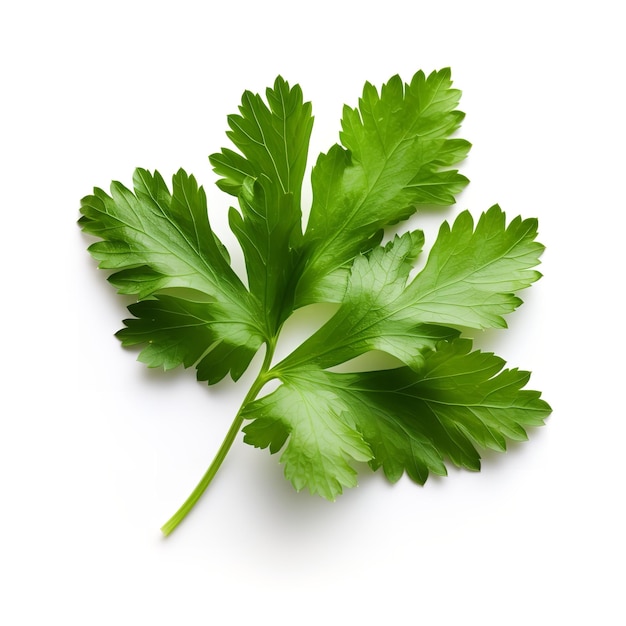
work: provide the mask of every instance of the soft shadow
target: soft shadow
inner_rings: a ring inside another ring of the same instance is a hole
[[[312,495],[306,488],[298,493],[284,475],[284,467],[279,462],[281,452],[271,456],[266,450],[258,450],[259,456],[264,457],[256,459],[254,475],[250,477],[252,492],[256,495],[253,507],[263,513],[265,526],[274,530],[280,539],[290,538],[297,541],[310,532],[318,532],[335,523],[340,512],[352,509],[356,512],[368,489],[369,483],[381,479],[366,464],[356,463],[352,465],[358,474],[358,486],[344,489],[343,493],[337,496],[335,501],[329,501],[316,494]]]

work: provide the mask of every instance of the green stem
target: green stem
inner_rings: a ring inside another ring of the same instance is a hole
[[[258,394],[271,377],[267,376],[273,356],[276,343],[275,337],[268,344],[263,364],[258,375],[244,399],[220,447],[211,464],[198,484],[183,504],[176,512],[161,528],[162,533],[167,536],[179,525],[195,505],[209,485],[219,469],[241,428],[243,421],[243,411],[247,404],[256,398]]]

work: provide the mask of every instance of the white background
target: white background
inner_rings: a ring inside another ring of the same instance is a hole
[[[619,2],[368,2],[109,2],[28,2],[4,4],[0,12],[1,243],[0,620],[3,624],[239,624],[262,620],[280,624],[625,624],[624,447],[625,442],[623,304],[625,49]],[[226,114],[235,111],[243,89],[262,91],[279,74],[301,84],[317,115],[310,159],[337,140],[342,103],[355,105],[365,79],[379,85],[397,72],[407,81],[420,68],[427,72],[450,65],[467,116],[461,134],[475,145],[462,170],[472,181],[446,219],[469,207],[476,216],[497,201],[509,214],[540,218],[544,278],[523,295],[526,304],[509,318],[510,331],[490,333],[478,340],[516,366],[533,371],[530,388],[541,389],[554,410],[546,425],[505,455],[487,454],[481,474],[455,470],[421,488],[404,479],[393,487],[364,467],[359,485],[332,504],[290,488],[275,457],[237,441],[209,491],[183,525],[166,541],[158,531],[205,471],[242,399],[258,361],[237,386],[227,381],[211,389],[196,382],[192,371],[150,372],[114,339],[128,302],[116,295],[85,250],[89,241],[75,225],[80,197],[116,178],[129,185],[134,166],[157,168],[168,177],[181,165],[207,186],[214,227],[233,248],[224,220],[231,199],[218,192],[206,156],[225,145]]]

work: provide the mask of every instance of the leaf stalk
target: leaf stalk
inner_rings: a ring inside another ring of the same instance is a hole
[[[268,381],[273,377],[269,372],[276,345],[276,336],[267,342],[267,348],[263,363],[257,377],[245,397],[221,445],[208,469],[190,495],[176,512],[161,528],[161,532],[166,536],[170,535],[185,518],[209,486],[227,455],[240,430],[243,423],[243,412],[248,403],[254,400]]]

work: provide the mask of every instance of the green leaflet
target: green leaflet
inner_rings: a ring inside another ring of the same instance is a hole
[[[505,215],[496,204],[480,218],[474,231],[472,216],[466,211],[460,214],[452,228],[444,221],[424,269],[412,284],[406,295],[409,313],[426,320],[436,320],[444,324],[456,324],[478,329],[494,327],[507,327],[503,315],[510,313],[523,302],[514,293],[529,286],[542,275],[534,269],[545,247],[536,241],[538,220],[514,218],[509,225],[505,225]]]
[[[243,326],[228,319],[228,313],[216,302],[197,302],[184,298],[163,294],[144,300],[129,306],[129,312],[136,317],[125,320],[126,327],[116,333],[124,346],[145,345],[138,358],[149,367],[162,367],[165,371],[182,365],[187,368],[196,364],[198,380],[216,383],[230,372],[233,379],[238,381],[261,344],[260,340],[255,337],[251,340]]]
[[[413,318],[405,314],[407,304],[405,294],[407,280],[414,261],[421,250],[424,235],[420,232],[412,232],[396,238],[384,247],[377,247],[367,256],[361,256],[354,261],[341,307],[329,321],[274,369],[280,374],[310,364],[325,368],[343,363],[372,350],[385,351],[412,366],[418,366],[421,362],[425,351],[432,350],[440,340],[456,338],[460,331],[440,325],[427,323],[438,320]]]
[[[395,75],[379,90],[367,82],[357,107],[344,107],[340,142],[318,157],[311,173],[313,200],[305,230],[302,223],[302,191],[313,121],[311,104],[304,100],[301,88],[278,77],[265,96],[244,92],[238,113],[228,117],[230,146],[210,156],[219,188],[237,199],[229,214],[229,225],[245,254],[246,281],[231,268],[229,253],[211,228],[204,189],[182,169],[172,177],[171,191],[159,173],[136,169],[132,190],[114,181],[109,194],[99,189],[82,200],[80,226],[97,240],[88,249],[120,293],[137,296],[118,336],[124,346],[139,348],[139,359],[151,368],[195,367],[198,379],[214,385],[228,374],[237,381],[264,344],[264,361],[208,470],[190,496],[161,530],[168,535],[181,521],[209,485],[243,426],[246,443],[280,454],[286,476],[297,490],[307,489],[330,500],[356,483],[358,464],[366,462],[394,482],[404,474],[422,485],[430,473],[444,475],[447,462],[473,470],[480,469],[480,449],[506,450],[507,440],[525,440],[528,427],[540,426],[551,410],[537,392],[524,389],[530,374],[506,367],[501,357],[472,350],[468,330],[506,327],[505,317],[522,304],[517,293],[541,277],[536,270],[543,247],[537,240],[537,220],[517,217],[509,221],[496,204],[475,222],[467,210],[442,225],[435,242],[426,242],[420,229],[403,233],[381,246],[385,228],[408,218],[422,207],[451,206],[468,181],[454,167],[464,159],[471,144],[455,136],[464,115],[457,108],[461,92],[452,87],[449,69],[430,73],[417,72],[407,84]],[[331,301],[340,305],[332,318],[277,365],[272,360],[283,324],[297,306]],[[371,351],[385,352],[396,360],[397,368],[370,372],[350,371],[352,359]],[[420,272],[413,272],[420,255],[428,255]],[[264,395],[265,384],[277,380],[275,390]]]
[[[340,364],[371,350],[385,351],[413,367],[421,366],[424,352],[432,349],[440,339],[454,339],[464,327],[481,328],[506,326],[502,315],[512,312],[522,301],[512,293],[527,287],[541,275],[532,268],[538,264],[543,246],[535,241],[537,221],[516,218],[507,227],[504,214],[497,205],[481,216],[475,230],[472,216],[467,212],[460,213],[451,229],[447,222],[443,224],[424,268],[412,282],[407,285],[412,262],[419,253],[423,237],[421,233],[408,233],[354,261],[341,307],[333,318],[299,347],[276,368],[279,373],[311,362],[323,368]]]
[[[266,90],[267,105],[261,96],[248,91],[244,92],[238,115],[228,115],[229,130],[226,134],[241,153],[225,148],[221,152],[211,155],[210,160],[215,172],[222,177],[216,182],[220,189],[238,197],[246,178],[257,178],[264,176],[272,183],[271,188],[275,201],[280,194],[293,194],[295,200],[294,205],[300,211],[301,187],[307,161],[309,141],[313,124],[311,103],[304,102],[301,88],[296,84],[292,89],[282,77],[277,77],[273,87]],[[300,222],[294,224],[301,231]]]
[[[307,160],[309,140],[313,123],[310,103],[303,102],[302,92],[298,84],[292,88],[279,76],[273,88],[266,91],[268,106],[260,96],[246,91],[243,95],[239,115],[228,116],[230,130],[227,134],[240,153],[225,148],[209,157],[215,172],[222,177],[217,183],[221,189],[239,198],[240,212],[232,208],[229,214],[230,225],[244,252],[250,290],[260,301],[269,336],[274,335],[293,309],[294,271],[297,261],[296,247],[301,244],[302,232],[301,190]]]
[[[420,206],[446,206],[454,204],[456,195],[468,182],[464,176],[448,168],[464,159],[470,147],[469,142],[451,137],[465,115],[456,109],[461,92],[453,88],[448,69],[425,76],[419,71],[407,85],[396,75],[379,92],[371,84],[366,83],[358,108],[344,107],[341,138],[344,147],[337,145],[318,159],[312,175],[313,201],[305,238],[307,256],[297,293],[298,302],[339,301],[342,297],[336,290],[337,271],[348,264],[357,255],[379,242],[384,227],[407,218]]]
[[[196,343],[205,350],[216,341],[232,347],[230,354],[217,364],[220,369],[226,368],[236,378],[243,372],[263,340],[263,328],[259,325],[260,313],[259,304],[251,295],[230,266],[227,252],[210,227],[204,190],[182,170],[174,175],[172,194],[159,174],[137,169],[133,178],[134,186],[133,192],[117,182],[112,183],[110,196],[99,189],[82,200],[80,223],[84,231],[102,239],[89,247],[89,251],[99,262],[100,268],[116,270],[108,279],[121,293],[135,295],[142,300],[130,310],[143,318],[142,311],[151,306],[146,298],[169,291],[182,289],[193,293],[193,300],[210,302],[204,315],[215,323],[210,324],[213,341],[206,345],[206,330],[199,326],[197,336],[190,339],[183,335],[165,340],[163,328],[153,324],[153,333],[146,333],[145,324],[141,342],[137,333],[121,332],[120,336],[127,345],[145,342],[149,344],[141,356],[152,366],[162,365],[167,369],[182,363],[192,365],[188,354],[179,358],[184,351],[178,343]],[[219,380],[224,374],[208,377],[214,381]],[[171,320],[167,319],[164,324],[169,327]],[[158,349],[160,357],[154,355]]]
[[[472,470],[480,469],[480,455],[476,447],[506,450],[506,439],[521,441],[527,437],[525,428],[542,424],[550,409],[537,392],[521,389],[528,381],[529,373],[516,370],[503,370],[504,361],[490,353],[472,352],[470,340],[459,339],[427,353],[419,372],[407,367],[376,372],[342,374],[321,370],[313,365],[282,376],[284,383],[278,390],[248,406],[243,415],[253,421],[244,428],[246,442],[277,452],[288,441],[280,462],[285,463],[285,474],[298,490],[305,487],[330,499],[341,493],[340,485],[347,485],[346,450],[357,440],[361,455],[352,452],[353,460],[360,460],[370,450],[370,464],[374,470],[382,466],[389,481],[397,481],[405,471],[413,481],[423,484],[430,472],[445,476],[445,460]],[[291,450],[303,436],[305,440],[307,467]],[[311,431],[312,424],[320,428],[319,432]]]
[[[306,486],[312,493],[316,493],[328,499],[334,499],[344,488],[356,486],[356,473],[350,461],[369,461],[373,456],[370,448],[350,418],[348,409],[337,395],[320,385],[316,385],[314,376],[300,384],[296,381],[283,384],[276,392],[249,406],[242,417],[255,420],[244,429],[246,442],[261,448],[269,447],[271,452],[276,452],[286,444],[281,460],[285,465],[285,475],[298,491]]]

